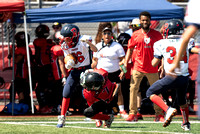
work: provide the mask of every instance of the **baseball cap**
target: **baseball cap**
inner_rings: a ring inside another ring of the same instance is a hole
[[[133,19],[130,25],[133,25],[135,27],[140,27],[140,20],[138,18],[134,18],[136,19]]]
[[[140,20],[138,18],[134,18],[136,19],[133,19],[131,23],[132,25],[139,24],[140,24]]]
[[[52,28],[59,27],[63,26],[61,24],[61,23],[58,22],[54,22],[52,26]]]
[[[103,32],[108,31],[112,32],[112,29],[110,27],[106,27],[101,31]]]

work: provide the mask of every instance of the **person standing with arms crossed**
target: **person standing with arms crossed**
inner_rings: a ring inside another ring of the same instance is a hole
[[[188,43],[190,39],[191,38],[197,33],[200,28],[200,13],[199,15],[200,9],[199,7],[200,1],[196,0],[190,0],[188,3],[187,10],[185,15],[185,19],[186,23],[188,26],[186,30],[184,32],[182,36],[182,41],[181,46],[179,50],[178,54],[173,63],[174,64],[169,71],[171,73],[172,73],[176,70],[175,69],[180,67],[180,61],[182,60],[182,56],[186,50]],[[197,84],[198,98],[200,98],[200,64],[198,67]],[[200,120],[200,106],[198,106],[198,117]],[[200,104],[200,99],[198,99],[198,104]],[[200,55],[200,50],[199,53]],[[200,59],[200,56],[199,57]]]
[[[153,29],[150,29],[150,25],[151,17],[150,13],[146,11],[140,13],[139,17],[141,26],[141,29],[138,30],[133,33],[131,38],[129,41],[128,48],[125,59],[124,64],[125,67],[127,67],[128,62],[132,56],[133,50],[136,49],[136,54],[134,66],[131,79],[130,90],[130,98],[129,111],[129,115],[127,119],[125,120],[130,121],[138,121],[137,112],[137,96],[139,88],[142,78],[146,75],[147,78],[151,86],[155,82],[159,79],[158,71],[158,67],[154,67],[151,65],[151,61],[153,58],[153,46],[155,42],[161,39],[162,39],[162,35],[157,31]],[[164,121],[164,119],[162,113],[162,109],[161,109],[156,105],[154,105],[155,112],[156,116],[155,121]]]

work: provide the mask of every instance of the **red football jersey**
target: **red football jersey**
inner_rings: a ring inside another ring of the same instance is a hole
[[[50,52],[51,47],[55,45],[52,41],[53,40],[42,38],[38,38],[34,40],[33,44],[35,48],[35,52],[36,58],[35,56],[37,64],[43,65],[50,64],[50,55],[51,57]]]
[[[155,42],[163,38],[161,34],[157,31],[153,29],[150,29],[150,31],[146,33],[144,33],[142,29],[139,29],[132,34],[131,39],[130,39],[128,44],[128,48],[132,48],[137,47],[136,49],[137,49],[135,57],[134,70],[136,70],[145,73],[157,73],[158,71],[158,67],[153,67],[151,64],[151,62],[153,58],[153,46]]]
[[[62,78],[62,74],[60,68],[59,61],[58,63],[58,58],[59,56],[63,56],[64,58],[64,54],[63,50],[62,50],[60,45],[56,45],[52,47],[51,48],[51,63],[53,74],[55,80],[58,80]]]
[[[20,55],[21,56],[23,56],[23,59],[17,63],[15,63],[15,77],[18,77],[26,79],[28,78],[28,71],[27,58],[26,47],[17,47],[15,51],[15,57],[16,57]],[[30,54],[31,56],[31,51]]]
[[[85,98],[86,99],[89,106],[90,106],[94,103],[100,100],[103,100],[107,102],[108,103],[113,99],[112,94],[113,96],[113,92],[116,86],[117,85],[113,83],[106,77],[108,76],[108,72],[103,69],[94,69],[94,72],[97,72],[101,74],[105,79],[106,80],[105,83],[101,89],[100,88],[98,92],[94,91],[89,91],[85,89],[83,90],[83,94]]]

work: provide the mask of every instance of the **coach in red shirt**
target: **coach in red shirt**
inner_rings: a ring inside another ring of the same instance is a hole
[[[135,62],[133,68],[130,86],[130,102],[129,107],[130,111],[129,112],[129,117],[125,120],[130,121],[138,121],[137,114],[137,95],[141,81],[145,74],[151,86],[155,81],[159,80],[158,69],[159,68],[151,66],[151,62],[153,58],[153,46],[155,42],[161,39],[162,39],[162,35],[157,31],[153,29],[150,28],[151,14],[145,11],[140,13],[139,17],[141,26],[141,29],[138,30],[133,33],[130,40],[129,39],[128,47],[128,51],[127,51],[124,65],[127,66],[129,60],[132,56],[132,53],[134,49],[136,49],[135,60]],[[156,120],[154,121],[160,121],[161,116],[163,120],[162,112],[163,111],[156,106],[154,106],[154,107],[156,114]]]

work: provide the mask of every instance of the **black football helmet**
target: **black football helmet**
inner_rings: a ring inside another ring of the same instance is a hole
[[[176,19],[173,19],[166,21],[164,25],[163,34],[164,37],[167,38],[168,38],[169,35],[182,35],[182,34],[184,30],[183,24],[181,20]]]
[[[92,91],[97,91],[103,86],[105,81],[104,77],[100,74],[96,72],[87,72],[81,79],[80,81],[81,85],[89,91],[91,90]]]
[[[129,34],[125,33],[121,33],[117,38],[118,43],[119,43],[123,46],[127,46],[128,42],[128,41],[131,37]]]
[[[21,46],[25,46],[26,44],[25,36],[25,32],[21,31],[22,32],[17,32],[15,35],[15,37],[16,43],[18,47]],[[28,43],[30,43],[30,37],[28,33]]]
[[[47,38],[50,34],[50,30],[48,26],[43,24],[42,24],[38,26],[35,31],[35,35],[39,38]]]
[[[65,25],[63,28],[62,27],[60,34],[61,32],[61,34],[64,38],[63,40],[65,41],[69,49],[70,48],[75,47],[77,44],[79,40],[80,35],[79,30],[79,29],[76,25],[70,24]]]

